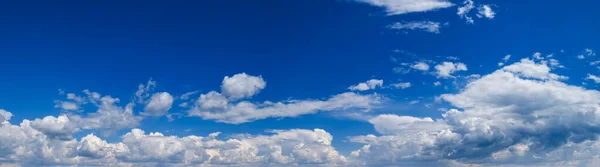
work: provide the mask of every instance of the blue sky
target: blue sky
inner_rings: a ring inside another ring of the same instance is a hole
[[[389,0],[215,1],[126,1],[6,1],[0,3],[0,125],[0,149],[0,164],[23,166],[39,165],[178,166],[226,165],[271,166],[454,166],[475,164],[485,166],[585,166],[594,164],[600,152],[598,139],[600,120],[597,85],[600,81],[596,53],[600,14],[595,11],[596,2],[466,0]],[[205,137],[197,140],[204,146],[191,146],[190,137]],[[226,151],[243,152],[249,155],[231,155]],[[570,156],[574,151],[588,154]],[[149,144],[166,147],[148,148]],[[20,150],[31,147],[29,154]]]

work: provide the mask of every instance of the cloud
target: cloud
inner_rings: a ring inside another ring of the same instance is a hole
[[[295,117],[300,115],[311,114],[321,111],[333,111],[340,110],[359,109],[367,111],[371,109],[374,105],[380,103],[380,97],[377,95],[361,95],[350,92],[335,95],[326,100],[295,100],[284,102],[274,102],[266,101],[262,103],[255,103],[244,101],[232,103],[225,98],[222,94],[213,91],[206,94],[202,94],[200,98],[196,102],[194,107],[188,112],[190,116],[197,116],[207,120],[212,120],[219,122],[234,124],[239,124],[267,118],[272,118]]]
[[[147,133],[140,129],[133,129],[129,132],[121,136],[120,141],[108,142],[93,134],[89,134],[79,139],[67,139],[61,140],[47,136],[47,134],[33,127],[33,122],[25,119],[19,126],[6,123],[0,124],[0,163],[8,162],[24,166],[161,166],[160,164],[171,166],[222,165],[249,165],[253,166],[278,165],[284,166],[295,165],[343,164],[347,162],[346,157],[338,153],[331,145],[334,136],[321,129],[307,130],[301,129],[279,130],[270,131],[268,135],[232,135],[237,136],[223,140],[217,139],[219,132],[213,133],[206,136],[187,136],[183,137],[167,136],[157,132]],[[56,122],[49,121],[50,128],[57,126]]]
[[[479,164],[484,166],[507,165],[563,166],[574,163],[597,159],[600,143],[598,139],[600,132],[600,92],[566,84],[549,76],[559,76],[543,69],[551,69],[542,63],[529,64],[531,60],[525,59],[508,67],[518,67],[519,70],[509,70],[505,67],[471,82],[458,94],[444,94],[439,97],[459,109],[448,109],[440,119],[422,118],[386,114],[375,117],[369,121],[381,136],[369,135],[351,137],[350,141],[364,144],[363,147],[353,152],[350,158],[367,166],[387,166],[401,164],[413,164],[408,166],[455,166],[459,164]],[[535,73],[523,74],[524,71],[538,71]]]
[[[484,17],[489,19],[493,19],[494,18],[496,14],[492,9],[490,6],[491,5],[482,5],[478,8],[478,12],[477,16],[480,18]]]
[[[471,0],[466,0],[463,2],[463,6],[459,7],[457,13],[460,17],[466,19],[467,23],[474,23],[474,21],[471,17],[467,15],[474,7],[474,2]]]
[[[597,75],[588,74],[588,76],[584,79],[589,80],[591,80],[595,82],[596,83],[600,83],[600,77],[596,76]]]
[[[138,89],[135,94],[136,99],[137,97],[137,102],[140,103],[145,103],[145,102],[149,96],[150,98],[150,92],[154,90],[156,86],[156,82],[151,78],[147,81],[147,85],[141,84],[138,85]]]
[[[141,115],[148,116],[161,116],[166,115],[168,111],[171,107],[173,103],[173,97],[167,92],[161,92],[159,93],[155,93],[151,98],[149,103],[145,106],[144,110],[145,112],[140,113]]]
[[[502,62],[500,62],[499,61],[498,66],[503,66],[511,57],[511,55],[506,55],[502,60]]]
[[[404,89],[409,88],[411,87],[411,83],[409,82],[403,82],[405,83],[400,83],[392,84],[391,86],[398,89]]]
[[[531,60],[527,59],[521,59],[521,61],[508,66],[504,66],[503,70],[511,72],[515,74],[526,78],[530,78],[546,80],[550,79],[552,80],[560,79],[564,79],[568,78],[564,76],[560,76],[549,72],[551,69],[545,64],[538,64]]]
[[[239,99],[249,97],[259,93],[263,89],[266,87],[266,83],[261,76],[252,76],[245,73],[235,74],[235,75],[231,77],[227,76],[223,79],[221,87],[221,91],[223,95],[227,96],[229,98],[235,99]]]
[[[6,123],[4,122],[10,120],[11,117],[13,116],[12,113],[9,112],[5,110],[1,109],[0,110],[0,124]]]
[[[375,89],[378,87],[384,86],[383,85],[383,80],[373,79],[372,79],[362,83],[360,83],[356,85],[353,85],[349,87],[347,88],[354,91],[365,91]]]
[[[441,85],[441,82],[437,81],[433,83],[435,85],[433,86],[437,86],[436,87]]]
[[[425,21],[412,21],[410,22],[397,22],[389,26],[390,29],[405,30],[419,30],[428,32],[433,33],[440,33],[440,30],[441,26],[439,22]]]
[[[385,8],[389,15],[396,15],[409,13],[416,12],[424,12],[439,9],[451,7],[455,5],[445,0],[356,0],[359,2],[367,3],[371,5]]]
[[[428,71],[430,67],[429,66],[427,63],[423,62],[418,62],[411,66],[413,69],[415,69],[423,71]]]
[[[462,71],[466,71],[468,70],[465,64],[458,62],[460,63],[446,62],[442,62],[444,63],[435,66],[437,78],[450,78],[454,77],[451,75],[456,72]]]
[[[472,0],[466,0],[462,2],[463,6],[458,7],[457,12],[457,16],[458,14],[460,18],[465,19],[467,23],[471,24],[475,23],[473,17],[469,16],[469,14],[472,10],[476,8],[475,2]],[[479,18],[483,18],[492,19],[496,16],[496,14],[492,8],[492,5],[487,4],[484,4],[477,6],[477,12],[476,16]]]

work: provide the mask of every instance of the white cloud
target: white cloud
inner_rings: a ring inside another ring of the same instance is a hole
[[[188,100],[190,97],[191,96],[196,94],[200,92],[198,91],[193,91],[191,92],[187,92],[183,94],[180,96],[179,95],[179,99],[184,100]]]
[[[419,30],[428,32],[433,33],[440,33],[440,30],[441,26],[439,22],[425,21],[413,21],[409,22],[397,22],[394,24],[389,26],[390,29],[405,30]]]
[[[506,55],[502,60],[502,62],[500,62],[499,61],[498,66],[502,66],[510,59],[511,55]]]
[[[70,119],[65,115],[58,116],[60,117],[47,116],[42,119],[36,119],[31,122],[31,126],[37,130],[43,133],[47,136],[51,138],[61,139],[62,140],[71,139],[71,135],[76,132],[80,130],[76,124],[70,121]]]
[[[415,12],[423,12],[430,11],[438,9],[447,8],[455,5],[445,0],[358,0],[356,1],[367,3],[371,5],[385,8],[389,15],[396,15]]]
[[[382,87],[383,85],[383,80],[373,79],[372,79],[362,83],[360,83],[356,85],[353,85],[349,87],[347,88],[354,91],[365,91],[375,89],[378,87]]]
[[[565,164],[579,164],[580,161],[595,160],[600,152],[598,139],[600,124],[600,92],[566,84],[549,76],[558,76],[542,69],[551,69],[542,63],[528,64],[530,60],[525,59],[508,67],[518,67],[519,70],[506,70],[506,67],[471,82],[459,94],[444,94],[440,98],[458,108],[446,111],[439,120],[393,115],[381,115],[369,120],[381,136],[369,135],[351,137],[350,141],[365,145],[351,154],[351,158],[364,166],[391,166],[399,164],[413,164],[407,166],[456,166],[456,164],[479,164],[483,166],[494,166],[499,165],[570,166]],[[525,71],[538,71],[534,73],[523,74]]]
[[[120,141],[114,142],[108,142],[93,134],[88,134],[79,140],[70,138],[66,139],[59,139],[50,137],[43,131],[33,128],[33,121],[25,120],[19,125],[14,125],[7,123],[0,124],[0,163],[8,162],[20,166],[158,166],[167,164],[175,166],[249,165],[254,166],[279,165],[283,166],[298,165],[330,165],[343,164],[347,162],[346,158],[338,153],[331,144],[334,137],[323,129],[305,130],[301,129],[279,130],[270,131],[268,135],[233,135],[238,136],[223,140],[217,139],[219,133],[213,133],[207,136],[187,136],[183,137],[167,136],[157,132],[147,133],[139,129],[133,129],[122,136]],[[61,117],[56,120],[51,117],[46,117],[43,125],[48,125],[45,130],[54,131],[61,128]]]
[[[466,71],[468,70],[465,64],[458,62],[460,63],[446,62],[442,62],[444,63],[435,66],[437,78],[451,78],[453,73],[461,71]]]
[[[380,97],[377,95],[361,95],[349,92],[336,95],[326,100],[294,100],[286,102],[272,102],[268,101],[258,104],[246,101],[231,103],[222,95],[214,91],[207,94],[202,94],[192,109],[188,112],[190,116],[197,116],[203,119],[233,124],[239,124],[267,118],[274,118],[293,117],[301,115],[310,114],[322,111],[331,111],[353,109],[370,110],[376,104],[380,103]]]
[[[11,119],[12,115],[13,117],[12,113],[9,112],[5,110],[1,109],[0,110],[0,125]]]
[[[595,82],[596,83],[600,83],[600,77],[596,76],[597,75],[588,74],[588,77],[587,75],[586,80],[591,80]]]
[[[433,86],[437,86],[436,87],[441,85],[441,82],[437,81],[433,83],[435,85]]]
[[[162,116],[166,114],[171,107],[173,103],[173,97],[167,92],[159,92],[161,93],[156,93],[150,98],[150,102],[145,106],[144,110],[145,112],[140,113],[141,115],[150,116]]]
[[[496,14],[492,9],[490,6],[491,5],[482,5],[478,8],[478,12],[477,16],[480,18],[484,17],[489,19],[493,19],[494,18]]]
[[[578,55],[577,58],[580,59],[585,59],[585,56],[583,55]]]
[[[474,21],[472,17],[468,16],[468,14],[474,7],[474,2],[471,0],[466,0],[463,2],[463,6],[459,7],[457,13],[460,17],[466,19],[467,22],[472,24]]]
[[[403,89],[410,88],[411,87],[411,83],[409,82],[406,82],[402,83],[398,83],[390,85],[393,86],[395,88],[399,89]]]
[[[475,22],[474,21],[473,17],[469,16],[469,14],[476,6],[474,1],[472,0],[466,0],[462,2],[463,6],[458,7],[457,11],[457,15],[461,18],[465,19],[467,23],[473,24]],[[486,4],[482,4],[477,7],[477,12],[476,16],[479,18],[483,18],[492,19],[496,16],[496,12],[492,9],[492,5]]]
[[[423,62],[416,62],[415,64],[411,66],[414,70],[415,69],[423,71],[428,71],[430,67],[427,63]]]
[[[80,109],[79,108],[78,104],[71,102],[61,102],[55,107],[60,108],[64,110],[73,111]]]
[[[151,78],[147,81],[147,85],[141,84],[138,85],[138,89],[135,94],[138,103],[145,103],[145,102],[149,96],[150,98],[150,92],[154,90],[156,86],[156,82],[151,79],[153,78]]]
[[[261,76],[252,76],[245,73],[236,74],[231,77],[227,76],[223,79],[221,87],[221,91],[223,95],[227,96],[229,98],[235,99],[239,99],[248,97],[252,97],[253,95],[257,94],[266,87],[266,83]]]
[[[560,79],[564,79],[568,78],[564,76],[560,76],[549,72],[551,69],[545,64],[538,64],[531,60],[525,58],[521,60],[521,61],[508,66],[506,66],[502,69],[506,71],[508,71],[514,73],[523,77],[530,78],[541,79],[545,80],[549,79],[553,80]]]

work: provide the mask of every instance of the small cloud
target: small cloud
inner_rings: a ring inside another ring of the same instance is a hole
[[[409,88],[411,87],[411,83],[410,82],[406,82],[404,83],[398,83],[390,85],[398,89],[404,89]]]
[[[365,91],[375,89],[378,87],[384,86],[383,85],[383,80],[372,79],[365,82],[361,83],[360,83],[356,85],[353,85],[349,87],[347,88],[354,91]]]
[[[390,29],[403,30],[419,30],[432,33],[440,33],[440,30],[441,26],[439,22],[425,21],[412,21],[410,22],[397,22],[394,24],[389,26]]]
[[[444,63],[435,66],[437,78],[451,78],[453,77],[452,74],[459,71],[466,71],[468,70],[466,65],[464,63],[442,62]]]
[[[430,67],[427,63],[423,62],[418,62],[414,64],[411,68],[423,71],[428,71]]]
[[[484,17],[489,19],[493,19],[494,18],[496,14],[492,9],[490,6],[491,5],[482,5],[478,8],[478,12],[477,16],[480,18]]]
[[[420,102],[419,100],[412,100],[414,101],[410,101],[409,104],[416,104]]]
[[[441,82],[437,81],[433,83],[434,87],[435,85],[436,87],[441,85]]]
[[[593,80],[594,82],[598,84],[599,82],[600,84],[600,77],[596,76],[597,75],[588,74],[588,77],[584,78],[587,80]]]

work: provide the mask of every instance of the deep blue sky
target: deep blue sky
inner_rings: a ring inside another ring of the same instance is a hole
[[[197,90],[203,93],[219,89],[223,77],[243,72],[265,78],[267,87],[251,101],[279,101],[287,99],[321,99],[347,91],[348,86],[373,78],[382,79],[389,83],[408,81],[414,85],[410,89],[382,91],[390,99],[385,106],[374,112],[420,116],[439,117],[438,107],[426,108],[423,104],[409,106],[406,102],[423,97],[427,103],[433,102],[434,95],[460,91],[451,85],[453,80],[438,79],[431,75],[412,74],[402,75],[391,71],[396,65],[389,57],[409,60],[401,53],[393,52],[399,50],[417,54],[420,58],[441,61],[450,56],[457,57],[470,68],[461,75],[490,73],[498,68],[497,63],[507,54],[513,55],[512,62],[537,52],[545,54],[554,53],[567,68],[558,70],[573,78],[569,83],[580,84],[587,73],[569,67],[585,66],[574,57],[587,48],[600,48],[597,38],[600,34],[600,15],[595,11],[599,4],[595,1],[569,3],[553,0],[505,1],[495,0],[482,0],[477,2],[494,4],[497,16],[492,20],[480,19],[473,24],[468,24],[457,16],[455,7],[428,12],[389,16],[380,8],[348,0],[177,1],[53,1],[5,0],[0,3],[0,108],[10,110],[15,116],[10,122],[17,123],[24,119],[32,119],[62,113],[54,105],[54,100],[61,99],[58,88],[74,93],[87,89],[121,98],[121,104],[126,104],[136,90],[138,85],[152,78],[158,83],[157,90],[170,92],[173,96]],[[148,131],[160,131],[169,134],[189,134],[182,129],[194,129],[191,134],[203,135],[217,131],[228,133],[261,133],[268,129],[323,128],[339,139],[334,141],[340,151],[346,153],[356,147],[344,148],[344,136],[375,133],[371,125],[365,122],[338,118],[325,113],[294,118],[270,119],[238,125],[223,124],[194,117],[185,117],[168,122],[166,118],[148,118],[139,126]],[[450,23],[439,34],[416,31],[403,32],[386,28],[394,22],[427,20]],[[451,86],[446,90],[441,87],[432,87],[431,82],[439,81]],[[170,112],[185,112],[176,106]],[[451,1],[458,5],[462,1]]]

